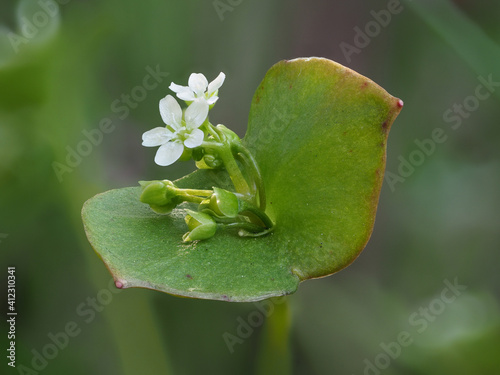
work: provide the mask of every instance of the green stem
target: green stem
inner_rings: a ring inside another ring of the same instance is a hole
[[[213,193],[213,191],[211,190],[206,190],[188,189],[176,189],[176,192],[180,195],[193,195],[207,197],[211,196]]]
[[[200,204],[202,201],[206,199],[206,198],[196,196],[185,194],[184,194],[177,195],[182,198],[183,201]]]
[[[258,353],[256,368],[256,375],[290,375],[292,371],[290,348],[289,340],[290,336],[291,315],[287,297],[273,298],[268,301],[273,304],[274,310],[268,318],[263,329],[261,340],[261,344]]]
[[[238,145],[238,152],[242,155],[246,165],[250,168],[253,179],[256,185],[259,198],[258,206],[261,210],[265,211],[266,205],[266,201],[265,188],[260,170],[256,161],[253,155],[247,148],[242,145]]]
[[[272,232],[273,230],[273,228],[262,230],[258,232],[254,232],[246,230],[245,228],[241,228],[241,229],[238,233],[239,236],[242,237],[260,237],[268,234]]]
[[[247,197],[251,196],[251,191],[248,184],[241,171],[230,149],[227,145],[219,143],[203,142],[201,146],[208,149],[211,149],[217,152],[221,158],[237,192]]]
[[[219,153],[226,169],[229,174],[237,192],[242,194],[248,197],[251,193],[249,186],[237,164],[235,159],[229,149],[225,149],[224,152]]]
[[[214,126],[210,123],[208,123],[207,127],[208,131],[214,138],[217,142],[221,142],[221,139],[219,134]]]
[[[110,310],[107,314],[108,321],[114,333],[117,344],[117,350],[122,362],[122,369],[120,373],[124,375],[134,375],[148,373],[174,374],[169,362],[168,353],[165,346],[163,334],[159,328],[161,325],[155,310],[152,296],[148,294],[143,294],[132,291],[127,291],[117,297],[110,306]],[[137,320],[137,316],[145,319],[141,324],[141,329],[135,330],[131,334],[130,329]],[[147,345],[137,345],[138,342],[147,343]]]
[[[251,192],[252,190],[252,201],[251,203],[256,206],[260,205],[259,204],[258,198],[259,194],[259,190],[255,179],[250,166],[249,162],[245,156],[241,153],[237,153],[235,156],[238,161],[239,161],[241,165],[242,163],[243,169],[246,173],[246,180],[251,183],[249,185]]]

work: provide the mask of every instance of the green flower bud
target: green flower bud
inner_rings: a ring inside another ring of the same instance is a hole
[[[218,130],[222,132],[226,137],[230,144],[235,143],[240,143],[241,141],[237,134],[225,126],[221,124],[220,124],[216,126]]]
[[[196,167],[199,169],[213,169],[210,167],[205,163],[203,158],[195,162]]]
[[[175,185],[170,181],[165,180],[161,181],[139,181],[139,183],[143,189],[140,197],[140,201],[150,205],[151,209],[157,213],[164,214],[171,212],[181,201],[177,197],[175,190]]]
[[[240,211],[240,204],[235,194],[229,191],[215,187],[213,189],[213,194],[209,198],[205,199],[200,203],[199,207],[199,211],[207,213],[220,219],[225,218],[233,218],[237,217]]]
[[[189,213],[185,218],[186,223],[190,231],[183,235],[183,241],[188,242],[198,240],[202,240],[210,238],[215,234],[217,227],[215,220],[209,215],[201,212],[197,212],[189,210],[185,210]]]
[[[206,154],[203,159],[206,165],[212,169],[216,169],[221,167],[223,166],[223,162],[221,158],[216,154]]]
[[[218,169],[222,167],[223,167],[223,162],[219,155],[216,153],[210,150],[205,150],[204,152],[199,159],[196,159],[193,151],[193,157],[196,161],[196,166],[200,169]],[[195,155],[199,157],[199,154]]]
[[[229,191],[220,188],[214,187],[214,192],[210,198],[209,208],[217,215],[223,217],[227,217],[232,218],[237,216],[239,212],[239,204],[238,199],[235,194]]]

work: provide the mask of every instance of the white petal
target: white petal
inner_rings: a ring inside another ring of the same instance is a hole
[[[170,83],[169,89],[177,93],[187,90],[190,90],[189,87],[178,85],[173,82]]]
[[[185,86],[181,86],[176,84],[172,82],[169,88],[176,93],[177,97],[182,100],[189,101],[194,101],[196,98],[193,92],[189,87]]]
[[[184,116],[187,129],[193,129],[198,128],[206,119],[208,115],[209,110],[209,106],[205,99],[198,99],[192,103],[186,110]]]
[[[188,138],[184,141],[184,145],[189,148],[194,148],[199,146],[202,144],[204,137],[204,133],[202,130],[198,129],[194,129],[190,134]]]
[[[177,97],[182,100],[190,102],[196,100],[196,97],[192,90],[189,89],[189,91],[181,92],[182,93],[177,93]]]
[[[177,130],[181,128],[182,113],[182,109],[173,96],[167,95],[166,97],[160,100],[159,105],[160,113],[163,121],[166,124]]]
[[[208,82],[206,78],[203,74],[199,73],[194,73],[190,75],[188,82],[189,87],[191,88],[196,95],[197,96],[202,96],[207,88],[208,84]]]
[[[155,156],[155,163],[161,166],[167,166],[172,164],[179,159],[182,154],[184,150],[184,146],[177,141],[170,141],[159,148]]]
[[[207,92],[209,96],[220,88],[224,82],[226,76],[225,75],[222,71],[208,86],[208,88]]]
[[[219,98],[218,96],[214,95],[210,97],[207,101],[208,104],[211,105],[216,103],[216,102]]]
[[[148,147],[153,147],[162,145],[167,142],[173,137],[173,133],[164,127],[157,127],[153,129],[146,132],[141,136],[143,141],[142,145]]]

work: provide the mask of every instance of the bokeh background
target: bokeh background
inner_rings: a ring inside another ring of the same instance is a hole
[[[262,335],[261,326],[230,350],[223,337],[225,331],[236,336],[238,327],[257,307],[251,303],[236,304],[185,299],[147,290],[131,289],[115,293],[108,272],[86,241],[79,213],[85,200],[104,190],[136,185],[138,180],[165,177],[174,180],[195,168],[190,162],[164,168],[153,165],[154,149],[141,147],[141,133],[162,124],[157,108],[171,81],[183,84],[191,72],[203,72],[211,81],[221,70],[228,76],[211,116],[244,135],[252,95],[268,69],[279,60],[310,56],[326,57],[357,70],[406,102],[390,133],[386,164],[392,180],[384,182],[373,235],[364,252],[350,267],[330,277],[303,283],[290,299],[292,315],[291,342],[294,374],[500,374],[500,213],[500,105],[500,11],[499,1],[426,1],[230,0],[145,1],[123,0],[1,0],[0,9],[0,272],[2,305],[6,307],[7,266],[16,266],[17,288],[16,369],[10,369],[3,354],[0,373],[97,375],[177,374],[254,374]],[[159,71],[156,87],[142,91],[143,80],[151,71]],[[1,318],[2,353],[8,348],[6,318]],[[95,132],[104,121],[109,131],[100,137]],[[424,142],[438,131],[443,142]],[[407,338],[399,352],[394,344],[402,336]],[[90,148],[82,145],[90,133],[94,138]],[[373,34],[367,40],[359,36],[359,30]],[[59,337],[59,347],[54,352],[53,337]],[[382,16],[387,9],[392,10],[390,21]],[[448,283],[459,285],[453,295]],[[74,335],[63,340],[65,329]],[[426,143],[426,154],[418,147]],[[479,86],[490,80],[489,88]]]

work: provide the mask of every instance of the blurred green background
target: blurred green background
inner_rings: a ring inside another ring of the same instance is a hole
[[[87,243],[79,214],[84,201],[100,192],[162,177],[174,180],[195,168],[190,162],[164,168],[153,165],[154,150],[140,146],[142,132],[161,125],[157,102],[168,93],[169,82],[184,83],[191,72],[203,72],[211,81],[221,70],[228,76],[211,117],[244,135],[252,95],[268,69],[279,60],[307,56],[324,56],[359,71],[405,101],[405,107],[393,126],[388,142],[387,169],[392,180],[384,182],[373,236],[357,262],[334,276],[304,283],[290,299],[292,315],[291,342],[294,374],[500,374],[500,233],[500,127],[500,64],[500,3],[492,1],[405,1],[251,0],[189,1],[75,0],[2,0],[0,7],[0,244],[2,305],[6,306],[7,265],[17,267],[16,370],[9,367],[3,354],[0,373],[39,374],[254,374],[263,330],[260,326],[231,348],[225,343],[224,332],[235,336],[257,307],[254,303],[237,304],[183,299],[148,290],[131,289],[115,293],[109,273]],[[4,354],[8,346],[6,317],[0,324]],[[145,90],[143,80],[155,70],[156,81]],[[428,141],[437,130],[443,142]],[[106,125],[107,133],[95,131]]]

